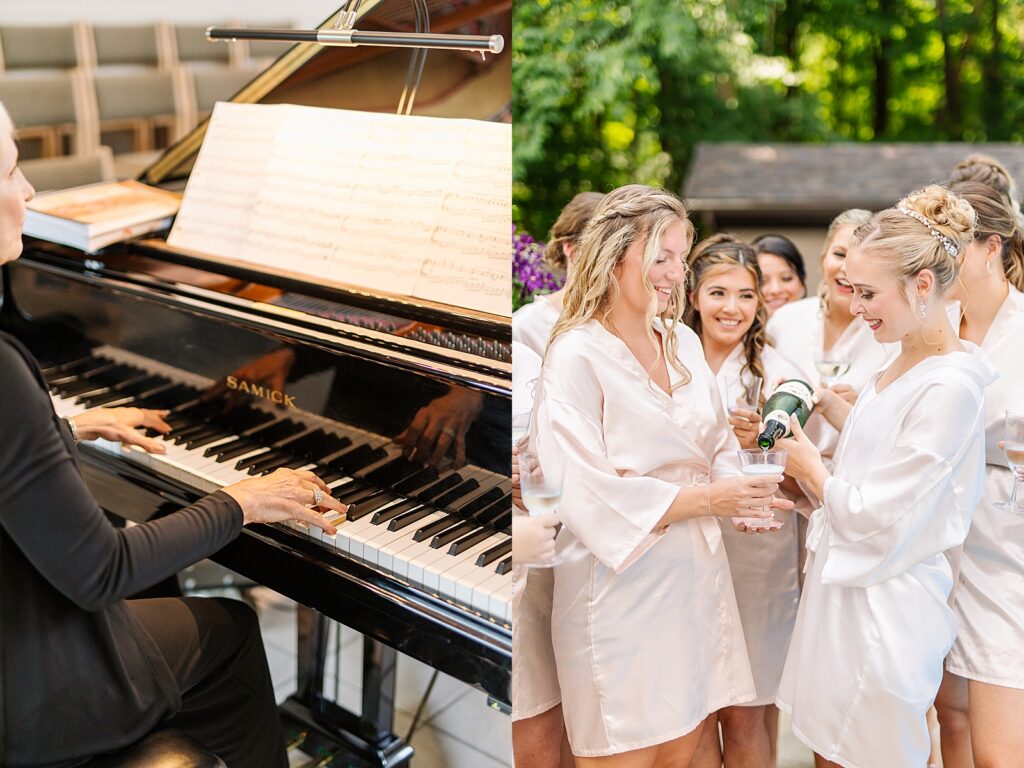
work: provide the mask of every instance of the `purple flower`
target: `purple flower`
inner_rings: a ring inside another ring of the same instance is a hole
[[[512,234],[513,254],[513,268],[512,273],[514,288],[514,309],[531,301],[536,294],[554,291],[562,287],[563,279],[554,275],[543,262],[544,244],[538,242],[528,233],[518,232],[514,225]]]

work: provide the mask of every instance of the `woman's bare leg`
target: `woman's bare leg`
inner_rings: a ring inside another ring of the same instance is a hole
[[[776,768],[778,753],[779,723],[779,709],[774,705],[767,705],[765,708],[765,722],[768,733],[770,752],[770,768]]]
[[[969,680],[969,688],[971,741],[973,748],[974,763],[979,768],[1021,768],[1024,764],[1024,729],[1020,726],[1024,718],[1024,690],[989,684]]]
[[[705,719],[700,740],[695,754],[689,768],[722,768],[722,756],[717,713],[713,713]]]
[[[935,703],[940,729],[940,737],[942,761],[943,768],[975,768],[972,753],[971,728],[968,713],[968,685],[965,679],[947,671],[943,675],[943,679],[939,689]]]
[[[513,755],[515,768],[565,768],[562,758],[564,731],[562,708],[560,704],[544,712],[529,718],[512,721],[512,732]]]
[[[727,707],[719,712],[719,719],[722,725],[723,758],[726,768],[767,768],[770,760],[770,747],[764,712],[766,706],[737,706]]]
[[[575,757],[577,768],[689,768],[692,759],[701,735],[701,725],[698,725],[694,730],[673,740],[655,746],[604,757]]]

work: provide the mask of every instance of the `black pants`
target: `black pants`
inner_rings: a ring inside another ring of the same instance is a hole
[[[176,715],[160,724],[161,729],[175,729],[188,733],[224,760],[229,768],[287,768],[287,758],[270,675],[256,614],[247,604],[234,600],[211,598],[160,598],[129,600],[128,605],[159,647],[181,690],[182,708]]]

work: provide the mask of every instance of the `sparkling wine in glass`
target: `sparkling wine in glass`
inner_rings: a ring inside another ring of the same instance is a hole
[[[783,474],[785,467],[787,455],[784,449],[775,448],[765,451],[760,448],[742,449],[738,451],[742,474],[749,476],[773,476]],[[773,517],[763,518],[739,517],[733,519],[743,524],[749,529],[775,529],[780,527],[784,524]],[[772,512],[770,507],[764,511]]]
[[[535,446],[524,445],[519,448],[519,474],[520,486],[523,503],[531,517],[535,517],[554,514],[561,499],[565,467],[565,457],[554,451],[546,452],[542,463]],[[559,564],[559,558],[548,561],[522,564],[537,567],[549,567]]]
[[[1020,491],[1024,483],[1024,411],[1006,410],[1005,420],[1004,451],[1010,470],[1013,474],[1013,484],[1009,500],[1005,502],[999,502],[995,504],[996,508],[1005,511],[1017,513],[1024,513],[1024,494]]]
[[[848,372],[852,364],[850,360],[826,357],[816,359],[815,363],[821,379],[821,383],[823,387],[830,387],[839,382],[842,376]]]

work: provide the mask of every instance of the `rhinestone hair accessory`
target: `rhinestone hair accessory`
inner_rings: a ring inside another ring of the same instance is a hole
[[[941,243],[943,247],[951,257],[955,258],[958,253],[958,249],[951,239],[939,232],[933,223],[920,213],[912,210],[901,204],[897,206],[897,210],[903,214],[917,220],[927,227],[932,236]]]

